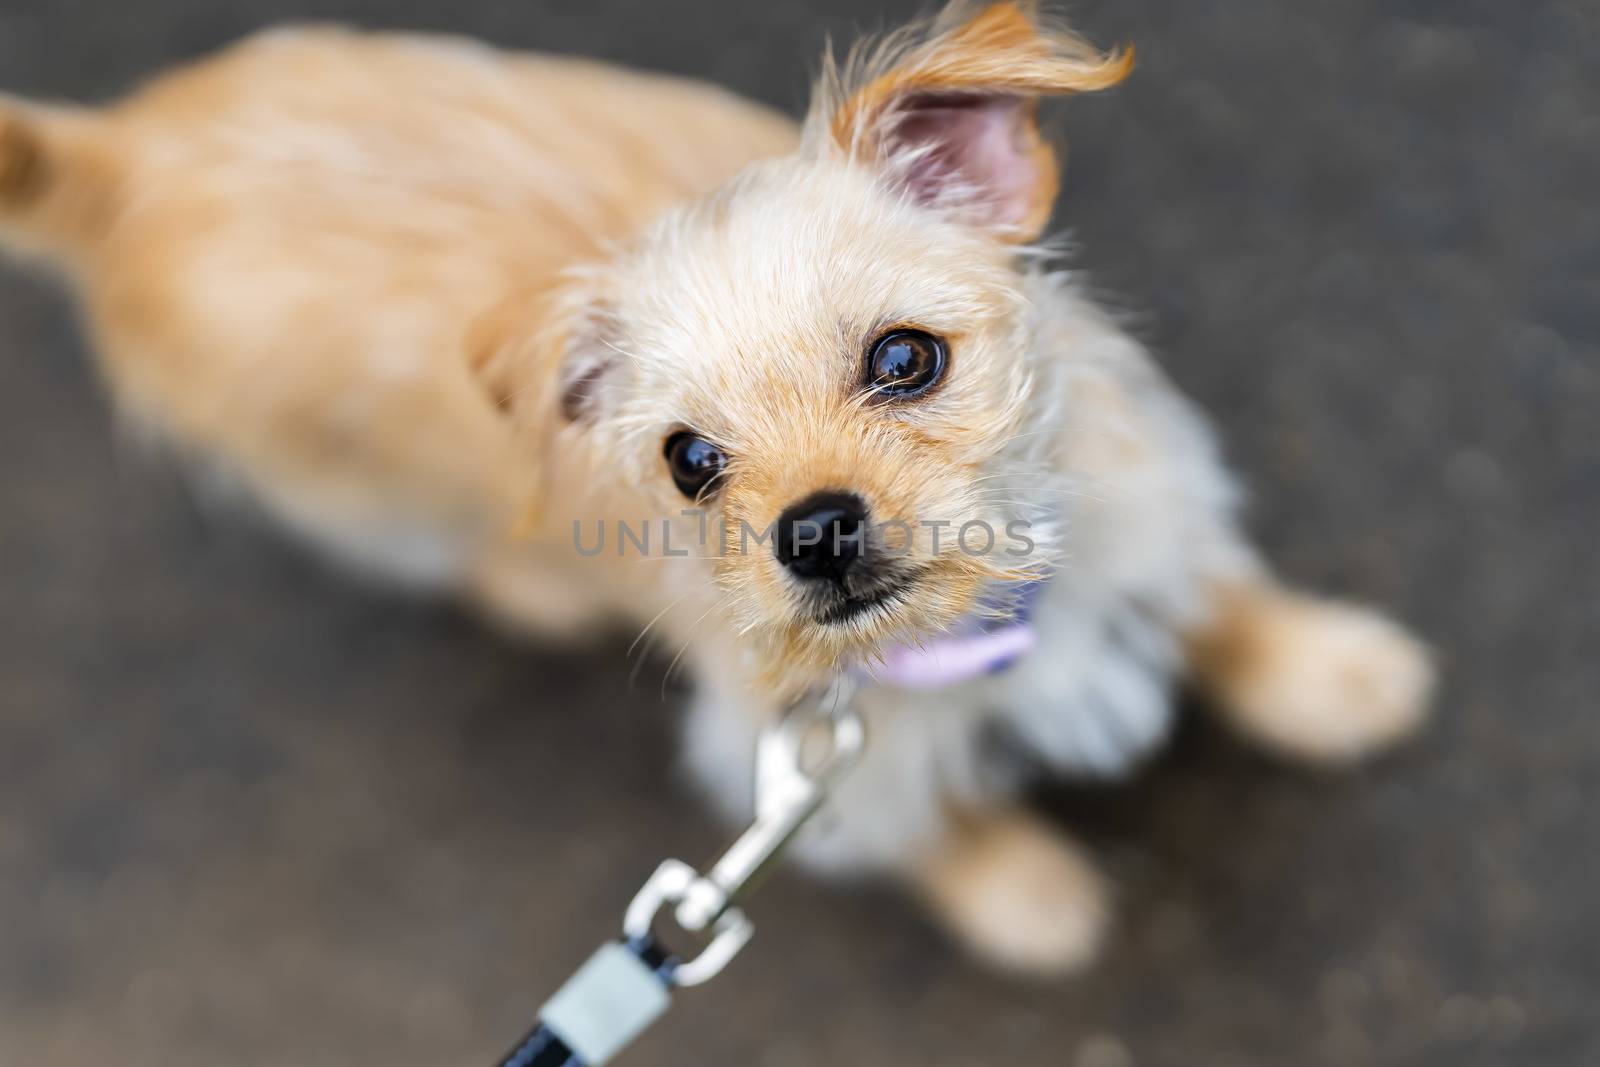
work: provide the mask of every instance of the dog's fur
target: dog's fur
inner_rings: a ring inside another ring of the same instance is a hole
[[[1174,678],[1191,673],[1241,731],[1293,756],[1340,762],[1401,739],[1421,721],[1432,676],[1423,648],[1379,615],[1283,589],[1238,532],[1234,490],[1205,424],[1126,334],[1036,245],[1056,194],[1056,159],[1034,124],[1038,98],[1107,88],[1129,72],[1132,53],[1102,55],[1025,4],[958,5],[827,68],[803,126],[708,86],[565,59],[512,56],[458,41],[309,29],[266,33],[97,111],[0,100],[0,238],[59,263],[81,295],[114,396],[125,411],[236,474],[273,513],[340,555],[399,577],[458,590],[511,623],[561,635],[621,614],[677,650],[698,684],[686,731],[691,768],[730,817],[747,816],[754,734],[790,700],[834,671],[952,626],[1013,580],[1054,569],[1036,610],[1037,649],[1010,670],[927,695],[867,683],[857,697],[872,734],[868,755],[799,851],[816,866],[902,875],[977,952],[1012,968],[1052,971],[1082,963],[1098,944],[1107,912],[1099,879],[1069,842],[1011,806],[1025,767],[1115,775],[1167,734]],[[686,426],[719,443],[732,459],[707,503],[713,524],[762,526],[817,489],[849,489],[883,519],[1029,523],[1038,549],[1024,560],[973,557],[916,533],[915,574],[890,604],[837,623],[816,622],[769,551],[582,558],[572,548],[573,521],[667,519],[680,546],[699,540],[663,460],[663,439]],[[881,405],[862,389],[863,346],[893,324],[913,324],[949,339],[950,371],[928,397]]]

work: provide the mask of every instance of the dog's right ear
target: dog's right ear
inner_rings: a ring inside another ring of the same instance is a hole
[[[468,360],[495,406],[520,422],[539,424],[591,423],[599,416],[625,368],[616,319],[609,302],[588,284],[576,284],[549,294],[516,295],[479,319],[467,340]]]
[[[609,395],[614,392],[624,369],[620,330],[612,306],[601,298],[593,298],[571,312],[559,329],[562,335],[558,343],[559,358],[554,388],[554,407],[561,419],[569,423],[591,422],[604,410]]]

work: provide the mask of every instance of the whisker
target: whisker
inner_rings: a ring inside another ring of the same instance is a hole
[[[710,613],[720,606],[721,600],[713,602],[690,626],[686,632],[684,642],[668,665],[662,679],[660,694],[662,700],[666,700],[666,688],[678,664],[692,643],[694,632]]]
[[[686,592],[673,600],[645,624],[628,648],[624,658],[631,658],[635,650],[653,627],[669,612],[692,593]],[[639,662],[643,661],[642,655]]]

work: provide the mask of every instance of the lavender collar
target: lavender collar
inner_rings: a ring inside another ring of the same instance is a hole
[[[862,672],[871,680],[899,689],[925,691],[946,688],[1006,670],[1034,647],[1037,638],[1031,622],[1036,602],[1046,581],[1034,580],[1011,587],[1001,608],[1006,612],[995,617],[968,616],[950,632],[917,644],[899,644],[885,648],[880,661]]]

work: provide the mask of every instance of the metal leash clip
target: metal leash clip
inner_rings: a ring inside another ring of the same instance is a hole
[[[712,929],[712,940],[698,956],[674,968],[673,985],[696,986],[717,975],[753,936],[753,925],[737,904],[823,802],[830,787],[855,764],[864,745],[865,733],[862,721],[852,705],[849,681],[841,677],[814,699],[799,704],[759,737],[756,762],[756,819],[704,875],[680,860],[664,861],[633,899],[626,913],[623,930],[628,939],[647,938],[660,908],[671,903],[676,924],[689,932]],[[821,742],[826,744],[808,768],[808,748]]]
[[[536,1026],[500,1061],[501,1067],[603,1067],[667,1010],[673,987],[696,986],[717,975],[751,938],[754,927],[738,904],[758,878],[821,805],[833,783],[856,762],[864,744],[864,724],[851,704],[850,681],[842,678],[812,699],[803,701],[761,734],[756,752],[756,819],[704,875],[677,859],[663,862],[631,901],[623,922],[625,941],[605,944],[542,1006]],[[710,931],[709,942],[695,958],[681,963],[662,949],[651,930],[661,909],[670,904],[677,924],[688,932]]]

